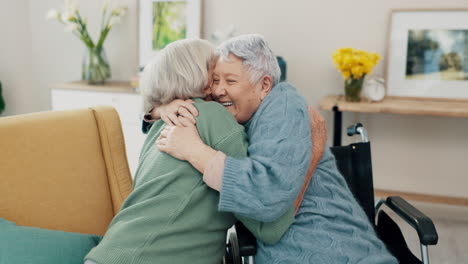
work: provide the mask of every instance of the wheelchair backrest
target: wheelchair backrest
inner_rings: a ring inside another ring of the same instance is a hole
[[[346,180],[351,191],[367,215],[372,224],[375,218],[374,203],[374,193],[372,172],[372,168],[370,146],[370,142],[364,143],[357,143],[344,146],[336,146],[330,148],[336,159],[338,169]]]

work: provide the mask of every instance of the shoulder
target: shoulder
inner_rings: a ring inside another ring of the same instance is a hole
[[[260,116],[267,119],[273,118],[279,121],[284,120],[288,120],[292,118],[306,118],[308,122],[308,116],[307,103],[304,97],[290,84],[285,82],[281,82],[275,86],[272,90],[265,98],[260,107],[258,111]]]
[[[275,86],[269,94],[265,99],[266,103],[269,104],[274,103],[283,105],[286,107],[307,107],[307,103],[304,97],[299,93],[295,87],[290,84],[285,82],[281,82]]]
[[[204,101],[198,100],[196,101],[195,101],[194,105],[200,113],[205,113],[205,115],[218,116],[223,116],[227,114],[231,114],[225,109],[225,107],[218,103],[213,101]],[[202,117],[202,115],[200,115],[196,118]]]
[[[252,142],[265,139],[269,140],[274,138],[279,139],[287,138],[292,139],[308,139],[310,142],[310,126],[309,117],[306,100],[298,93],[296,89],[289,84],[285,83],[280,83],[274,87],[270,93],[265,98],[249,124],[248,129],[249,140]]]
[[[203,123],[207,122],[212,123],[215,121],[219,123],[220,122],[224,124],[230,124],[234,126],[240,126],[232,115],[225,107],[220,104],[216,102],[203,102],[197,101],[194,105],[200,113],[196,118],[197,122],[203,122]]]
[[[159,135],[161,131],[165,125],[164,121],[160,120],[158,120],[153,123],[152,122],[151,126],[150,126],[146,136],[147,139],[154,137],[160,136]]]
[[[225,107],[218,103],[214,102],[204,102],[198,101],[193,105],[199,110],[199,114],[196,118],[196,126],[201,138],[204,142],[212,147],[219,142],[233,135],[240,137],[245,137],[244,127],[237,123],[236,119],[232,115]]]

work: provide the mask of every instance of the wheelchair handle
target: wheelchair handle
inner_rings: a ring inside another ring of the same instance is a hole
[[[347,130],[347,135],[349,136],[353,136],[357,134],[359,134],[361,137],[361,142],[364,143],[365,143],[369,142],[368,135],[368,134],[366,130],[361,123],[355,123],[357,124],[348,127]]]

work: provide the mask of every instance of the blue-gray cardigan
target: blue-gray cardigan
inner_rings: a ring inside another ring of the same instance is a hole
[[[239,159],[228,157],[225,163],[219,205],[219,210],[241,214],[247,217],[266,222],[275,220],[287,211],[291,207],[301,188],[309,165],[311,154],[310,126],[306,100],[288,83],[280,83],[267,95],[254,115],[245,126],[249,137],[248,158]],[[377,237],[364,212],[355,200],[344,179],[337,169],[334,156],[327,147],[308,187],[294,223],[276,245],[267,245],[258,241],[257,263],[262,264],[285,263],[374,263],[397,263],[396,259],[388,253],[384,245]]]

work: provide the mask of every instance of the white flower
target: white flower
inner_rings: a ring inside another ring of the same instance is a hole
[[[65,7],[59,12],[55,10],[50,10],[47,15],[47,19],[55,19],[65,25],[65,31],[69,32],[72,31],[89,49],[101,48],[107,36],[109,31],[114,24],[120,23],[121,19],[120,19],[125,13],[128,7],[124,6],[114,8],[109,11],[111,0],[106,0],[103,7],[101,23],[101,29],[98,40],[93,41],[87,29],[87,19],[81,16],[76,3],[76,0],[65,0]]]
[[[60,20],[60,13],[58,11],[54,9],[50,9],[47,14],[46,19],[51,20],[55,19]]]
[[[76,16],[72,15],[74,14],[68,11],[64,11],[62,14],[61,19],[64,22],[71,21],[76,18],[74,17]]]
[[[125,15],[127,8],[122,6],[114,8],[113,8],[111,12],[111,15],[114,16],[119,16],[121,17]]]
[[[71,32],[78,29],[78,25],[75,23],[66,23],[65,30],[67,32]]]
[[[65,3],[65,7],[64,9],[72,13],[75,13],[78,9],[78,7],[76,1],[68,0],[66,0]]]
[[[121,17],[111,17],[109,21],[109,22],[108,26],[111,27],[116,24],[120,24],[121,22]]]
[[[111,1],[112,0],[106,0],[103,5],[103,12],[105,13],[110,5]]]
[[[72,13],[76,13],[78,10],[77,2],[76,4],[75,2],[71,5],[70,9]]]

